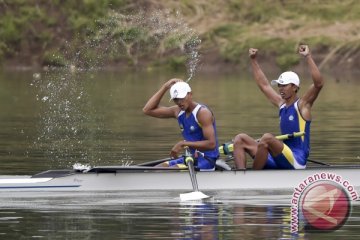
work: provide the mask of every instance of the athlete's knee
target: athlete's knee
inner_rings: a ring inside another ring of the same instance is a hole
[[[261,138],[259,142],[259,145],[266,145],[266,146],[276,139],[274,135],[270,133],[265,133]]]
[[[234,145],[244,145],[246,141],[244,140],[249,136],[243,133],[240,134],[236,135],[233,141]]]

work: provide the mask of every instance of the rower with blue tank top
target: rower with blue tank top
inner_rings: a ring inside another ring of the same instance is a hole
[[[182,135],[183,139],[175,144],[171,150],[170,157],[173,159],[156,165],[162,167],[169,167],[186,168],[186,164],[184,158],[179,155],[185,148],[189,150],[195,161],[195,168],[204,171],[211,171],[215,169],[215,163],[219,156],[218,143],[215,119],[214,115],[208,107],[202,104],[193,101],[193,95],[189,84],[179,79],[174,78],[166,82],[148,101],[143,108],[143,112],[147,115],[159,118],[176,118],[178,122]],[[160,102],[164,95],[170,89],[170,102],[171,100],[177,105],[169,106],[171,107],[160,106]]]
[[[258,50],[253,48],[249,48],[249,54],[254,77],[258,86],[272,104],[279,108],[280,128],[282,134],[291,134],[295,132],[303,132],[306,134],[297,138],[292,138],[282,141],[278,140],[273,134],[267,133],[258,141],[243,133],[237,135],[234,139],[233,147],[234,149],[233,153],[236,167],[240,169],[246,169],[246,153],[250,155],[254,160],[253,169],[304,169],[310,152],[310,135],[311,109],[324,83],[322,76],[312,57],[308,45],[300,45],[298,50],[300,55],[304,57],[308,65],[313,82],[302,97],[298,97],[298,91],[300,87],[300,80],[298,76],[295,72],[289,71],[282,73],[277,80],[272,80],[270,84],[257,61],[257,56]],[[270,85],[278,85],[278,94]]]

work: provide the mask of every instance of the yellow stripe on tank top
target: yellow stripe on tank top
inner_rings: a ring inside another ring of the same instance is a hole
[[[299,125],[299,131],[301,132],[305,132],[305,128],[306,122],[301,115],[298,109],[296,107],[297,115],[298,113]],[[301,136],[302,141],[304,141],[304,136],[305,135]]]
[[[294,163],[295,159],[291,150],[285,143],[284,146],[282,153],[291,165],[294,166]]]

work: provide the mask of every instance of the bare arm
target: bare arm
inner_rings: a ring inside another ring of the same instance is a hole
[[[154,117],[161,118],[172,118],[172,117],[176,118],[177,114],[178,114],[179,110],[178,106],[173,106],[169,107],[159,106],[161,100],[164,95],[170,88],[173,84],[177,82],[182,80],[173,78],[175,79],[171,79],[162,85],[160,89],[149,99],[143,108],[143,112],[147,115]]]
[[[203,133],[205,140],[192,142],[188,141],[181,141],[176,144],[172,149],[170,155],[173,157],[177,157],[179,153],[183,148],[187,146],[201,151],[214,149],[216,147],[216,143],[215,130],[212,125],[214,120],[213,118],[214,118],[212,114],[209,109],[205,108],[201,108],[198,113],[198,117],[197,115],[198,120],[201,125]]]
[[[279,107],[283,102],[283,101],[281,97],[271,86],[268,80],[259,65],[256,58],[257,58],[257,54],[258,50],[250,47],[249,51],[249,55],[251,60],[251,64],[253,72],[254,77],[257,84],[260,89],[265,95],[271,103],[277,107]]]
[[[302,116],[307,120],[311,120],[311,108],[313,104],[317,98],[324,84],[324,81],[321,74],[312,57],[308,46],[306,45],[300,45],[299,48],[299,54],[305,57],[313,80],[313,83],[305,93],[299,102],[299,105]]]

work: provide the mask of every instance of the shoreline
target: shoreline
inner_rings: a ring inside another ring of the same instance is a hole
[[[206,56],[202,58],[197,67],[196,74],[210,74],[217,73],[221,74],[234,73],[246,71],[251,71],[250,63],[247,56],[241,59],[244,59],[238,63],[227,62],[213,56]],[[85,70],[88,71],[98,71],[121,72],[127,72],[131,71],[142,72],[149,72],[161,70],[175,72],[186,72],[187,70],[185,64],[178,69],[172,69],[165,65],[161,66],[152,66],[150,62],[146,63],[141,63],[141,66],[134,67],[128,64],[120,63],[104,65],[95,70]],[[350,75],[355,75],[360,74],[360,59],[353,62],[344,62],[336,64],[337,60],[332,60],[328,64],[323,64],[324,58],[315,54],[313,54],[314,59],[320,70],[321,71],[336,75],[340,75],[346,73],[350,73]],[[0,72],[28,72],[44,72],[48,71],[68,68],[72,71],[77,68],[73,65],[62,67],[41,66],[40,64],[15,64],[12,60],[11,63],[5,63],[0,68]],[[302,60],[299,64],[292,66],[287,69],[282,69],[277,65],[276,65],[273,57],[259,56],[259,63],[263,69],[270,73],[276,73],[288,70],[291,70],[297,72],[302,72],[304,68]]]

